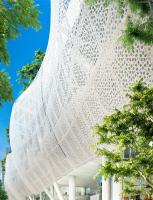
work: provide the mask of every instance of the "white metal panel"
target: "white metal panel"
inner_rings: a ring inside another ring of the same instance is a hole
[[[117,40],[124,26],[125,19],[118,16],[115,9],[111,7],[104,9],[102,3],[98,3],[94,6],[90,8],[85,5],[83,1],[79,0],[73,0],[69,1],[63,0],[53,0],[52,3],[51,31],[45,58],[40,70],[36,78],[31,85],[19,98],[14,105],[12,112],[10,127],[10,137],[12,152],[7,158],[5,184],[10,200],[24,200],[26,196],[39,193],[72,170],[93,159],[94,154],[90,148],[93,139],[90,135],[91,128],[98,122],[102,121],[103,116],[111,113],[115,108],[123,105],[126,101],[125,96],[131,83],[142,77],[147,84],[153,84],[153,48],[145,46],[139,43],[135,46],[134,51],[129,51],[118,44]],[[69,5],[74,9],[76,2],[78,2],[77,10],[74,14],[69,9]]]

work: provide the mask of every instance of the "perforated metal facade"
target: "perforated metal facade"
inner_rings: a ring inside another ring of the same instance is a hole
[[[90,8],[86,6],[83,0],[53,0],[51,4],[51,28],[47,51],[43,64],[36,78],[29,88],[18,98],[13,107],[10,126],[10,136],[12,152],[7,158],[6,167],[5,185],[9,195],[9,200],[25,200],[25,197],[34,194],[38,194],[50,185],[55,181],[67,174],[72,170],[93,159],[95,155],[90,148],[93,139],[90,135],[91,128],[98,122],[102,121],[103,116],[110,114],[114,109],[123,105],[126,101],[125,96],[130,84],[142,77],[147,84],[153,84],[153,48],[139,44],[135,45],[133,52],[127,50],[120,45],[117,40],[123,28],[125,18],[119,17],[114,8],[104,9],[101,2]]]

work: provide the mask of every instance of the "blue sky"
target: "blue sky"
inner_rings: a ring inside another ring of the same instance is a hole
[[[0,69],[5,68],[9,73],[11,77],[11,82],[13,86],[14,94],[14,100],[18,97],[21,90],[21,87],[16,81],[17,78],[16,73],[21,67],[29,63],[33,60],[33,56],[35,51],[40,48],[41,50],[45,51],[47,46],[49,33],[50,25],[50,0],[36,0],[36,2],[40,5],[38,9],[43,13],[39,16],[39,18],[42,24],[42,27],[40,31],[36,32],[34,30],[30,29],[27,30],[23,29],[21,31],[21,36],[15,40],[13,41],[9,41],[8,45],[8,49],[10,53],[11,59],[11,63],[9,67],[3,67],[1,64]],[[0,158],[2,157],[3,153],[8,145],[7,142],[5,135],[5,128],[9,127],[10,116],[11,112],[12,104],[8,103],[4,103],[2,108],[0,108]]]

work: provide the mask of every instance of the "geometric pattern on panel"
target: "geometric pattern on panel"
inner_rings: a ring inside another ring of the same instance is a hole
[[[83,0],[53,0],[51,4],[51,28],[49,41],[45,58],[37,76],[31,85],[17,100],[13,106],[10,125],[10,137],[12,152],[7,158],[6,166],[5,185],[10,200],[24,200],[26,196],[33,194],[38,194],[50,185],[74,169],[89,161],[95,157],[89,145],[93,142],[93,138],[89,134],[94,124],[101,122],[104,116],[110,114],[114,109],[122,106],[128,100],[124,97],[128,90],[130,84],[141,78],[149,85],[153,85],[153,48],[145,46],[139,43],[135,45],[133,52],[130,52],[118,44],[117,40],[124,26],[125,18],[119,17],[115,10],[112,6],[105,10],[100,2],[90,8],[86,6]]]

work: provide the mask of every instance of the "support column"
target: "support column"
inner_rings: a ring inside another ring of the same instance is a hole
[[[57,183],[54,183],[54,187],[59,199],[60,200],[64,200],[64,199],[62,195],[59,187]]]
[[[30,195],[32,196],[29,196],[29,200],[35,200],[35,196],[34,195]]]
[[[75,189],[76,185],[75,180],[75,176],[69,176],[69,200],[75,200]]]
[[[46,193],[50,200],[54,200],[54,196],[51,190],[49,189],[45,189],[45,193]]]
[[[52,186],[54,185],[50,186],[50,191],[53,197],[54,197],[54,186]]]
[[[102,177],[102,200],[111,200],[111,178],[107,178],[105,181]]]
[[[122,184],[120,183],[115,182],[114,177],[113,179],[113,200],[122,200],[122,193],[121,195],[122,188]]]
[[[54,200],[53,197],[48,190],[45,190],[45,192],[49,198],[50,200]]]
[[[112,190],[111,186],[112,182],[112,178],[110,177],[105,180],[104,179],[102,176],[102,200],[112,200]],[[102,165],[106,165],[105,164],[107,160],[104,156],[102,159]]]
[[[43,200],[42,193],[40,193],[40,200]]]

